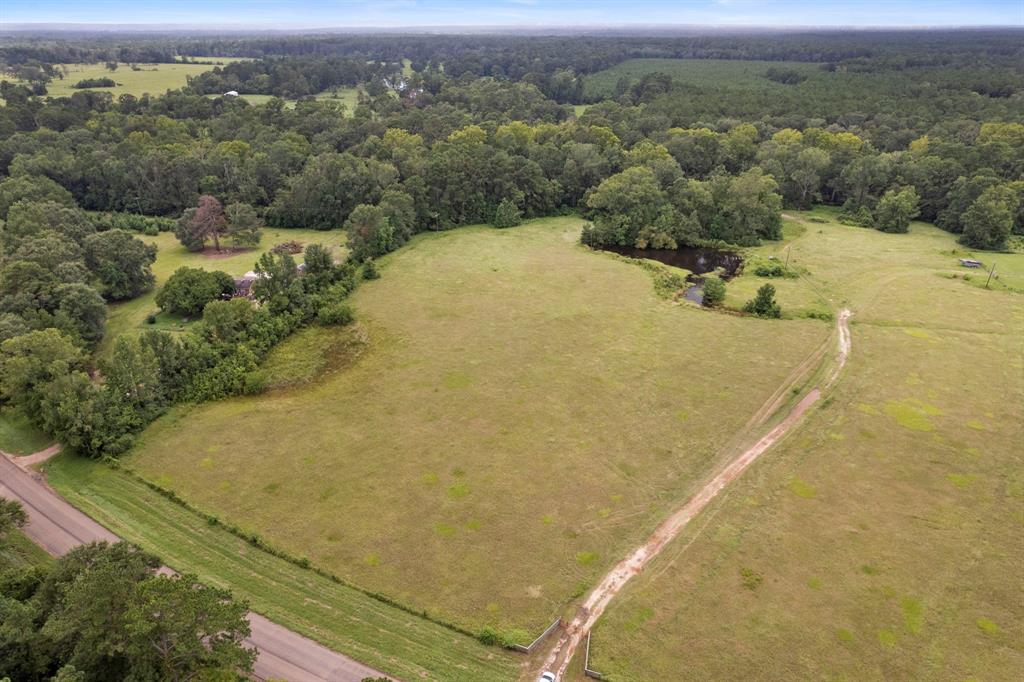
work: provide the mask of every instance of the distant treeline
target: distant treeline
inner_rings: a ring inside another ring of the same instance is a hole
[[[153,36],[126,38],[121,36],[33,39],[6,38],[0,46],[0,62],[12,65],[34,62],[57,63],[112,61],[131,62],[172,62],[180,55],[211,57],[327,56],[394,62],[410,58],[417,71],[433,64],[456,76],[464,73],[518,79],[532,73],[548,75],[565,68],[581,75],[596,72],[631,58],[745,59],[839,63],[869,71],[998,61],[1006,65],[1020,65],[1024,51],[1021,30],[978,30],[974,31],[787,32],[760,34],[663,36],[637,35],[574,35],[570,36],[492,35],[338,35],[213,36],[205,37]]]

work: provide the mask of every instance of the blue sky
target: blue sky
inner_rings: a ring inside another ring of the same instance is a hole
[[[553,0],[225,0],[162,0],[154,3],[137,0],[0,0],[0,23],[94,23],[169,24],[210,27],[233,26],[272,28],[443,26],[532,26],[537,27],[642,24],[699,24],[737,26],[1024,26],[1024,0]]]

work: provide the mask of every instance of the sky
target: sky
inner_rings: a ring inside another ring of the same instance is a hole
[[[155,2],[133,0],[0,0],[0,27],[7,24],[42,23],[138,24],[202,27],[238,27],[272,29],[370,27],[495,26],[549,28],[553,27],[694,24],[722,26],[853,26],[876,27],[929,26],[1024,26],[1024,0],[474,0],[162,0]]]

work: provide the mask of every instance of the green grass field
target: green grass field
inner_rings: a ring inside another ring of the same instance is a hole
[[[112,93],[115,99],[122,94],[129,94],[137,96],[147,93],[153,95],[164,94],[167,90],[184,88],[187,83],[187,76],[194,76],[213,69],[215,65],[203,64],[137,64],[139,71],[134,71],[129,64],[119,64],[119,68],[111,73],[103,62],[93,64],[67,64],[61,65],[65,72],[64,79],[55,79],[46,86],[49,97],[69,97],[80,90],[73,87],[79,80],[109,77],[119,84],[115,87],[103,88],[88,88],[92,90]],[[225,63],[238,60],[231,58],[217,58],[216,62]]]
[[[614,97],[616,85],[624,77],[633,84],[649,73],[664,73],[670,75],[676,83],[695,86],[726,87],[737,89],[769,89],[789,87],[763,77],[769,68],[790,69],[810,75],[820,71],[817,64],[798,62],[742,60],[684,59],[631,59],[586,77],[584,81],[584,96],[591,98]]]
[[[21,530],[12,530],[0,543],[0,573],[6,570],[49,565],[53,560],[46,552],[34,543]]]
[[[230,589],[236,597],[247,600],[252,609],[288,627],[381,670],[405,679],[466,680],[513,680],[519,660],[506,651],[482,645],[474,639],[405,612],[270,555],[161,496],[132,477],[89,459],[61,455],[45,464],[48,480],[65,498],[117,534],[155,554],[175,570],[195,572],[204,583]]]
[[[0,411],[0,450],[13,455],[28,455],[45,448],[53,442],[48,436],[32,426],[27,417],[22,410],[4,406]]]
[[[359,585],[476,630],[487,625],[527,642],[693,489],[726,443],[831,331],[830,324],[811,320],[767,321],[715,314],[659,299],[645,270],[578,245],[581,220],[563,218],[535,221],[510,231],[476,227],[423,235],[380,261],[383,279],[363,284],[351,299],[360,324],[354,329],[301,333],[278,348],[267,363],[278,380],[292,371],[305,381],[328,363],[336,369],[313,383],[256,397],[176,409],[145,431],[125,464],[209,510]]]
[[[338,88],[316,94],[316,99],[322,101],[329,101],[343,104],[346,108],[346,116],[352,116],[358,103],[360,88]],[[265,104],[275,97],[271,95],[255,94],[240,94],[239,97],[256,106]],[[285,100],[285,108],[294,110],[297,100]],[[207,95],[211,98],[216,98],[222,95]]]
[[[1020,530],[1024,517],[1024,348],[1024,297],[1004,290],[984,290],[957,278],[955,237],[917,222],[905,236],[807,219],[829,219],[831,212],[819,209],[787,223],[794,260],[811,271],[807,280],[789,281],[779,288],[783,307],[841,301],[853,308],[853,354],[835,393],[780,448],[769,452],[623,592],[594,631],[590,666],[616,680],[695,679],[1014,679],[1024,665],[1024,624],[1020,607]],[[1024,264],[1024,255],[996,254],[1011,280]],[[755,287],[746,276],[731,286],[730,297]]]
[[[157,280],[154,289],[136,298],[109,306],[106,333],[99,350],[100,356],[109,350],[118,336],[125,333],[136,333],[149,327],[169,331],[183,331],[188,325],[178,317],[160,314],[155,325],[146,324],[148,315],[160,313],[155,301],[156,290],[180,267],[197,267],[209,270],[221,270],[233,276],[239,276],[252,269],[260,255],[277,244],[294,240],[303,244],[320,243],[330,247],[336,258],[344,258],[346,236],[343,230],[323,231],[300,229],[264,228],[259,248],[218,253],[210,249],[197,253],[186,250],[171,232],[165,232],[153,237],[138,235],[144,242],[158,246],[157,259],[151,267]],[[295,256],[296,262],[302,262],[302,253]]]

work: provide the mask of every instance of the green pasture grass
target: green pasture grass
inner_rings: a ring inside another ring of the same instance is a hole
[[[820,72],[819,64],[783,61],[693,59],[646,58],[628,60],[584,78],[584,95],[590,97],[612,97],[620,79],[625,78],[631,83],[638,82],[643,76],[653,73],[666,73],[678,84],[709,87],[724,87],[736,89],[755,89],[766,90],[789,87],[763,77],[769,68],[790,69],[809,75]]]
[[[358,103],[358,99],[361,88],[338,88],[321,92],[315,96],[316,100],[333,102],[342,104],[346,107],[345,112],[346,116],[353,116]],[[262,105],[276,98],[271,95],[257,94],[240,94],[239,97],[256,106]],[[285,100],[285,108],[294,110],[297,100]],[[208,98],[217,98],[223,95],[211,94]]]
[[[810,271],[809,279],[780,290],[782,304],[813,295],[852,307],[853,353],[836,389],[796,432],[763,457],[618,597],[593,633],[590,666],[616,680],[689,679],[1012,679],[1024,666],[1024,612],[1020,603],[1021,525],[1024,521],[1024,297],[1004,290],[985,290],[937,275],[955,269],[955,236],[915,222],[909,234],[893,235],[833,223],[828,209],[794,215],[803,231],[792,236],[793,257]],[[743,589],[745,570],[764,576],[755,589]],[[639,626],[636,614],[650,612]]]
[[[111,349],[117,337],[125,333],[137,333],[149,327],[173,332],[186,330],[188,322],[179,317],[161,313],[155,302],[156,291],[179,267],[197,267],[209,270],[221,270],[233,276],[239,276],[252,269],[262,253],[281,243],[294,240],[303,244],[320,243],[330,247],[336,258],[344,258],[346,236],[342,230],[319,231],[303,229],[264,228],[260,245],[256,248],[217,252],[210,248],[202,252],[190,252],[182,246],[172,232],[164,232],[154,236],[136,235],[143,241],[157,246],[157,258],[152,267],[156,280],[154,289],[131,300],[109,305],[106,332],[98,352],[101,356]],[[150,314],[157,314],[157,324],[149,325],[145,321]],[[294,255],[297,262],[302,262],[302,253]]]
[[[379,262],[382,279],[363,283],[350,300],[358,319],[353,329],[311,330],[284,344],[266,363],[269,375],[308,378],[343,354],[343,366],[318,381],[253,397],[175,409],[144,432],[124,464],[208,510],[365,588],[476,631],[489,626],[518,642],[528,642],[693,490],[719,456],[720,450],[832,330],[829,324],[811,320],[767,321],[708,312],[659,298],[646,269],[578,245],[582,220],[554,217],[504,231],[480,226],[420,235]],[[365,335],[358,358],[349,361],[352,346],[339,343],[355,332]]]
[[[876,301],[899,307],[893,322],[910,324],[915,318],[934,325],[934,299],[939,292],[958,306],[973,298],[971,284],[984,287],[984,272],[959,266],[959,258],[974,257],[988,263],[995,259],[1000,278],[988,293],[1019,290],[1024,294],[1024,253],[965,252],[956,242],[956,236],[927,223],[913,221],[907,234],[887,234],[874,229],[839,224],[837,220],[838,209],[822,206],[809,211],[788,211],[783,221],[783,240],[745,250],[746,255],[775,258],[803,274],[795,279],[757,277],[750,268],[727,284],[726,307],[740,309],[764,283],[772,283],[785,316],[796,317],[836,310],[847,304],[859,304],[858,321],[877,314],[887,317],[891,311],[875,311]],[[970,316],[958,318],[946,317],[950,326],[971,326]],[[879,298],[879,294],[900,291],[902,295]]]
[[[72,86],[84,79],[101,78],[109,77],[119,84],[114,87],[88,88],[93,91],[108,92],[116,98],[122,94],[140,96],[144,94],[161,95],[167,91],[186,87],[188,76],[195,76],[213,69],[217,65],[200,64],[168,63],[152,64],[138,63],[139,71],[134,71],[129,64],[121,63],[116,71],[109,71],[103,62],[92,64],[81,63],[60,65],[65,72],[65,77],[52,80],[47,86],[48,97],[69,97],[76,92],[83,91]],[[231,58],[217,58],[218,62],[227,63]]]
[[[0,450],[15,455],[28,455],[43,449],[50,445],[53,441],[45,434],[32,425],[22,410],[6,406],[0,409]]]
[[[120,536],[159,556],[165,564],[179,571],[195,572],[204,583],[230,589],[235,597],[246,600],[253,610],[333,649],[402,679],[466,680],[507,680],[515,678],[518,659],[512,654],[406,612],[271,555],[162,496],[133,477],[94,461],[62,454],[45,465],[49,482],[68,500]]]
[[[9,532],[0,542],[0,573],[8,569],[17,569],[37,566],[44,567],[49,565],[53,560],[44,550],[32,542],[21,530],[16,529]]]

